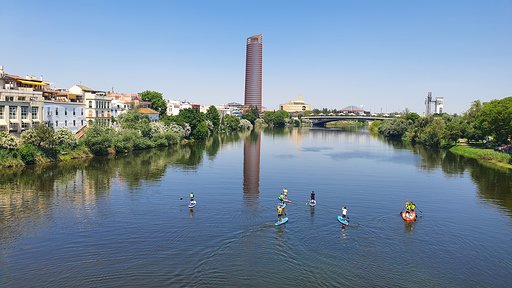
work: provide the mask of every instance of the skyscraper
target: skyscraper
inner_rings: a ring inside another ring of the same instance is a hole
[[[244,104],[246,107],[255,106],[261,111],[262,105],[262,34],[258,34],[247,38],[246,59],[246,66],[245,89],[245,102]]]

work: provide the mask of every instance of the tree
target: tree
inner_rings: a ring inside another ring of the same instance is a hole
[[[273,121],[273,125],[276,127],[284,127],[290,117],[289,113],[287,111],[281,110],[279,110],[275,112]]]
[[[512,135],[512,96],[498,100],[493,100],[487,103],[484,103],[476,118],[477,127],[479,128],[483,135],[492,136],[497,143],[502,144],[507,143]]]
[[[15,150],[18,146],[18,142],[15,136],[11,135],[7,132],[4,131],[0,131],[0,148],[13,150],[14,148]]]
[[[55,135],[55,131],[51,128],[47,126],[42,124],[38,124],[33,128],[29,130],[25,131],[21,134],[21,139],[23,143],[31,144],[38,148],[46,150],[51,150],[57,147],[57,140]]]
[[[434,117],[431,123],[430,123],[423,129],[419,133],[417,141],[422,144],[429,147],[435,148],[439,148],[444,143],[446,136],[446,127],[445,123],[443,119],[439,117]]]
[[[55,136],[57,141],[57,145],[63,148],[69,148],[71,149],[76,148],[78,144],[75,136],[74,135],[69,129],[65,128],[60,128],[55,132]]]
[[[85,144],[94,155],[104,155],[108,154],[108,149],[113,145],[114,134],[112,130],[108,128],[102,127],[98,125],[94,125],[88,129],[85,135],[85,141],[84,139]]]
[[[225,128],[230,132],[237,131],[240,123],[240,119],[238,117],[228,114],[223,117]]]
[[[257,107],[255,106],[251,106],[250,108],[243,112],[242,119],[245,119],[249,121],[254,125],[255,121],[259,118],[259,111]]]
[[[178,116],[180,122],[187,123],[191,126],[192,133],[199,124],[200,123],[205,120],[205,116],[204,113],[199,112],[197,109],[189,108],[185,109],[180,110],[180,112]]]
[[[154,91],[147,91],[149,90],[139,93],[140,97],[141,96],[142,100],[151,102],[152,108],[157,111],[159,112],[160,116],[166,115],[167,111],[167,104],[165,100],[164,101],[163,96],[161,93]]]
[[[208,109],[205,116],[207,120],[208,120],[212,123],[214,131],[216,131],[219,129],[220,123],[220,115],[216,107],[212,105],[211,104]]]
[[[203,121],[202,123],[201,121],[193,131],[192,134],[192,138],[196,140],[200,140],[200,141],[204,140],[208,137],[209,133],[206,123]]]
[[[121,128],[126,129],[136,130],[140,132],[144,137],[151,137],[151,131],[150,120],[148,116],[141,113],[137,109],[133,109],[124,113],[119,116],[119,121]]]

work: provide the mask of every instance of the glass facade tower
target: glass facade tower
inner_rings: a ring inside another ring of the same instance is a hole
[[[247,107],[256,106],[261,112],[262,104],[262,34],[258,34],[247,38],[246,58],[245,93],[245,101],[244,105]]]

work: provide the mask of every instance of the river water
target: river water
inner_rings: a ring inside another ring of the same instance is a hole
[[[206,144],[139,152],[114,158],[99,158],[19,171],[1,171],[0,181],[0,287],[364,287],[510,287],[512,280],[512,173],[487,167],[447,152],[434,152],[390,142],[370,135],[365,131],[347,131],[324,129],[285,129],[211,138]],[[277,197],[285,186],[293,203],[287,206],[289,223],[275,227]],[[421,212],[416,223],[405,224],[399,215],[406,199],[414,201]],[[336,220],[342,206],[347,206],[351,222],[344,230]],[[194,191],[198,205],[192,212],[186,206],[186,196]],[[312,190],[316,191],[317,205],[314,209],[305,204]]]

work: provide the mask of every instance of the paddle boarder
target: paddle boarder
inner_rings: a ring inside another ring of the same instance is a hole
[[[342,218],[345,219],[349,216],[347,216],[348,211],[349,210],[345,207],[343,207],[342,210]]]
[[[316,201],[315,198],[315,192],[313,191],[311,191],[310,197],[310,201]]]

